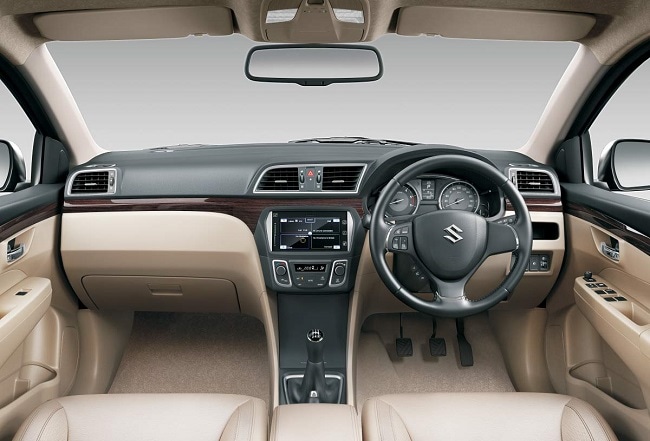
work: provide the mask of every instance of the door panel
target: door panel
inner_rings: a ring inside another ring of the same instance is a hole
[[[650,415],[648,408],[650,401],[650,239],[641,231],[650,231],[650,202],[582,184],[570,184],[563,187],[566,211],[565,218],[567,245],[567,258],[562,276],[548,302],[549,318],[546,337],[547,358],[550,375],[555,389],[587,400],[602,412],[621,439],[642,440],[650,433]],[[595,282],[585,281],[582,276],[585,271],[592,271]],[[618,205],[613,204],[612,198],[617,198]]]
[[[49,399],[66,394],[72,387],[77,369],[79,354],[79,343],[77,327],[78,302],[69,289],[61,270],[59,250],[60,217],[58,213],[62,185],[43,185],[0,197],[0,440],[9,439],[33,409]],[[8,249],[21,250],[13,259],[8,259]]]

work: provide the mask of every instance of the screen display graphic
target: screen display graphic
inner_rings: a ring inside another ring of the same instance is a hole
[[[296,213],[273,213],[273,251],[347,251],[347,213],[316,213],[312,214],[294,212]]]

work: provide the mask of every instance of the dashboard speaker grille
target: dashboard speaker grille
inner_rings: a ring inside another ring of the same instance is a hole
[[[70,188],[70,194],[86,194],[109,193],[114,189],[114,182],[115,178],[114,171],[106,170],[102,171],[93,171],[81,172],[75,176]]]
[[[323,180],[322,187],[324,191],[355,191],[359,182],[360,177],[363,170],[363,166],[328,166],[323,168]]]
[[[553,181],[550,175],[544,171],[533,171],[517,170],[513,177],[513,181],[520,192],[551,193],[555,192]]]
[[[262,177],[257,188],[258,191],[299,191],[299,186],[298,167],[287,167],[285,168],[276,168],[268,170]]]

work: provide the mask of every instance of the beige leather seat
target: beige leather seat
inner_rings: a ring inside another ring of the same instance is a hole
[[[265,403],[259,399],[236,395],[204,394],[117,394],[113,395],[96,395],[74,396],[51,400],[36,409],[20,428],[14,439],[18,441],[176,441],[182,440],[203,441],[266,441],[268,432],[268,417]]]
[[[588,404],[576,398],[554,394],[516,393],[439,393],[435,394],[407,394],[383,396],[369,400],[365,403],[362,414],[363,441],[435,441],[440,440],[471,441],[506,441],[510,440],[543,441],[615,441],[616,437],[609,426],[595,409]]]

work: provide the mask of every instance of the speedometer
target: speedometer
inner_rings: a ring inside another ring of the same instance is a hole
[[[460,210],[472,212],[476,212],[479,205],[479,195],[476,189],[470,184],[464,181],[455,181],[444,187],[439,198],[439,208],[442,210]]]

